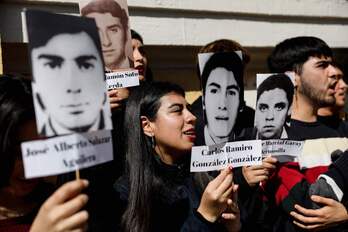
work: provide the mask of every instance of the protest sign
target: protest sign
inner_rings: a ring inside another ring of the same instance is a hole
[[[21,143],[21,148],[26,178],[30,178],[54,175],[65,173],[92,166],[110,161],[113,159],[113,152],[111,132],[108,130],[102,130],[104,131],[99,131],[81,134],[74,134],[55,137],[44,140],[39,140]]]
[[[196,146],[192,147],[191,158],[191,166],[190,168],[191,172],[200,172],[218,170],[222,169],[229,166],[236,167],[252,165],[262,165],[262,159],[261,140],[249,140],[251,141],[229,142],[227,143],[208,146]]]
[[[279,140],[273,139],[275,140],[266,140],[262,141],[262,155],[265,156],[271,155],[272,157],[276,157],[278,162],[284,162],[297,161],[297,158],[302,152],[304,142],[303,141],[283,140],[277,139]]]
[[[264,140],[269,139],[283,139],[288,138],[287,131],[289,127],[291,108],[294,92],[294,87],[292,82],[288,75],[284,74],[257,74],[257,97],[255,115],[253,137]]]
[[[235,135],[235,126],[240,107],[242,92],[244,91],[243,78],[243,64],[241,51],[237,51],[235,52],[203,53],[198,54],[199,67],[202,90],[202,107],[204,118],[204,136],[205,142],[200,144],[212,145],[223,142],[232,141]]]
[[[33,75],[33,79],[32,84],[38,133],[45,136],[49,136],[88,132],[99,130],[107,130],[112,129],[111,112],[106,87],[102,57],[98,31],[94,20],[75,16],[55,14],[41,11],[29,10],[25,12],[29,43],[29,52],[31,60]]]
[[[106,77],[107,89],[109,90],[118,88],[122,88],[134,86],[139,85],[139,75],[138,70],[125,70],[127,71],[123,71],[108,73],[106,73]]]
[[[140,85],[135,80],[134,72],[132,72],[134,65],[133,50],[132,48],[128,8],[126,0],[80,0],[79,2],[80,12],[82,16],[95,19],[99,32],[106,72],[117,72],[112,74],[106,74],[109,78],[108,89],[117,88],[121,88],[120,86],[126,87]],[[120,76],[122,75],[123,80],[121,81]],[[133,75],[125,75],[125,73],[131,74]],[[115,78],[110,79],[110,75]],[[129,72],[122,72],[126,70]]]

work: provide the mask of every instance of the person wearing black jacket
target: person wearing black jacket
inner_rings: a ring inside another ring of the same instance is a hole
[[[151,84],[145,83],[132,91],[127,103],[125,115],[126,167],[126,174],[115,183],[115,196],[118,201],[118,211],[116,216],[119,225],[118,230],[127,231],[239,231],[241,226],[239,219],[239,210],[236,204],[236,193],[237,188],[233,183],[233,176],[230,168],[226,168],[212,181],[206,174],[189,174],[189,153],[193,145],[195,134],[194,127],[196,119],[189,110],[182,88],[176,85],[165,82],[154,82]]]

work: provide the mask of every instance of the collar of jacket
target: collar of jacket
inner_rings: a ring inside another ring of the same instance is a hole
[[[163,177],[163,178],[168,181],[175,182],[173,183],[181,182],[190,175],[190,157],[189,153],[181,163],[175,164],[170,165],[163,162],[157,154],[154,154],[154,155],[156,162],[156,172],[158,172],[158,175]]]

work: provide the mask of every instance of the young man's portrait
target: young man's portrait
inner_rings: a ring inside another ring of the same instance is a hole
[[[234,140],[234,135],[233,130],[238,115],[241,98],[241,87],[243,84],[243,66],[241,57],[235,52],[228,52],[224,53],[202,53],[198,55],[201,76],[201,80],[203,96],[202,100],[205,122],[204,134],[205,144],[210,145],[221,143]]]
[[[102,49],[105,64],[107,71],[114,71],[118,69],[126,69],[134,66],[133,62],[130,31],[129,26],[129,19],[127,9],[121,6],[127,6],[125,0],[93,0],[85,4],[80,4],[81,8],[81,15],[84,16],[95,19],[98,28]]]
[[[112,129],[110,107],[107,97],[103,63],[98,34],[94,20],[73,16],[61,15],[38,11],[26,11],[26,17],[28,32],[30,56],[31,60],[33,76],[33,80],[32,84],[35,103],[35,109],[39,133],[45,136],[49,136],[108,129]]]
[[[288,138],[286,130],[287,128],[286,122],[290,119],[291,112],[291,108],[294,92],[294,87],[292,82],[290,78],[285,74],[273,74],[268,77],[263,81],[260,84],[257,89],[257,99],[255,115],[255,126],[257,130],[257,139],[273,139]]]

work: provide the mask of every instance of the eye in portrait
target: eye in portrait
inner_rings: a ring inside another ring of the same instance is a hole
[[[288,126],[287,123],[290,119],[291,111],[291,107],[293,99],[294,91],[294,86],[291,80],[288,75],[284,74],[272,74],[262,81],[259,85],[257,89],[257,99],[255,115],[255,126],[257,130],[257,139],[274,139],[287,138],[287,130]],[[258,79],[263,77],[257,76]]]
[[[33,78],[32,82],[36,116],[39,133],[45,136],[61,135],[64,134],[86,132],[108,129],[112,129],[110,108],[106,93],[106,86],[104,74],[104,67],[98,33],[95,22],[91,19],[72,16],[54,14],[40,11],[27,11],[26,15],[29,43],[29,49],[32,67]]]
[[[112,71],[134,67],[133,59],[129,23],[129,19],[126,0],[93,0],[91,1],[83,1],[80,3],[81,15],[89,18],[93,18],[96,22],[100,38],[106,71]]]
[[[234,137],[233,129],[238,115],[241,98],[241,87],[243,84],[243,67],[242,60],[238,52],[228,52],[224,53],[202,53],[198,55],[201,77],[203,98],[202,99],[205,122],[204,134],[205,144],[209,145],[232,141]]]

